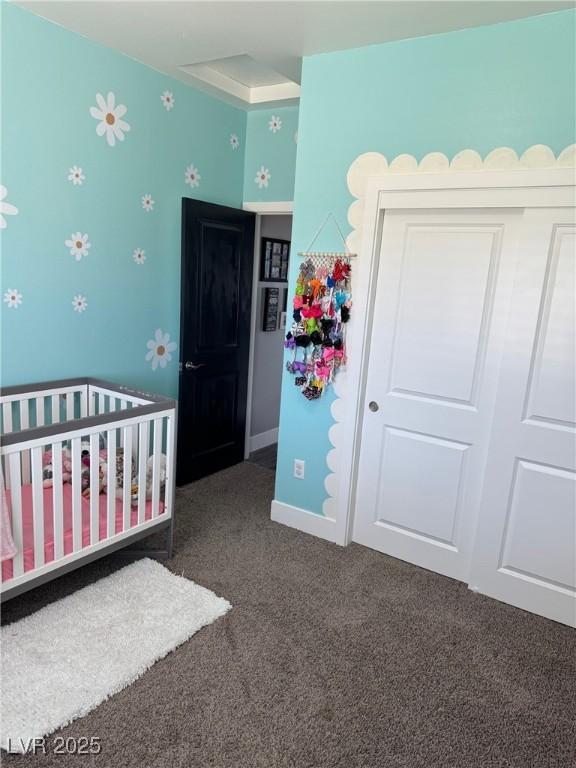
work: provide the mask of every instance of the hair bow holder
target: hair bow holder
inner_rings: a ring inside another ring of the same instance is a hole
[[[293,322],[291,330],[286,337],[285,348],[291,352],[291,358],[286,363],[286,370],[295,377],[295,384],[308,400],[319,399],[333,380],[337,370],[346,363],[346,325],[350,317],[350,309],[352,305],[351,282],[351,259],[357,255],[348,251],[345,240],[334,214],[330,212],[313,238],[307,250],[298,254],[305,259],[300,266],[293,299]],[[331,218],[334,222],[344,245],[344,251],[312,251],[314,244]],[[301,348],[302,360],[297,359]]]

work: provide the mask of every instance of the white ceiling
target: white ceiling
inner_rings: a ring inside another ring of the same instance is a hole
[[[253,104],[280,99],[284,102],[297,94],[303,56],[494,23],[574,7],[574,2],[547,0],[370,0],[261,0],[252,2],[243,0],[15,0],[17,4],[59,24],[142,62],[183,82],[193,85],[246,108]]]

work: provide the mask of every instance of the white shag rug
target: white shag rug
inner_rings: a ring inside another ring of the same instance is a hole
[[[91,711],[101,703],[133,682],[155,663],[202,628],[225,614],[231,607],[229,602],[189,580],[173,574],[159,563],[149,559],[142,559],[40,610],[34,614],[0,629],[1,650],[2,694],[0,718],[1,747],[13,751],[23,751],[32,739],[47,735]]]

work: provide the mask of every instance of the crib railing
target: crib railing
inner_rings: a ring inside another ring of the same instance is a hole
[[[55,424],[92,415],[114,412],[139,405],[147,405],[150,401],[125,388],[113,390],[102,382],[76,384],[64,386],[52,386],[40,391],[16,392],[0,396],[0,431],[2,435],[34,427]]]
[[[46,425],[52,425],[82,417],[86,415],[87,385],[76,385],[51,387],[41,392],[12,393],[0,396],[1,410],[1,432],[3,437],[7,435]],[[30,482],[30,458],[28,454],[23,456],[22,467],[22,480],[25,484]],[[6,478],[7,488],[11,482],[8,474]]]
[[[174,495],[176,412],[174,400],[90,379],[35,386],[23,392],[7,389],[0,396],[3,435],[0,453],[11,513],[12,532],[17,549],[9,579],[3,578],[2,590],[49,572],[150,528],[172,517]],[[52,474],[49,505],[45,506],[47,492],[43,470],[48,450],[50,454]],[[83,444],[88,457],[89,483],[84,500],[82,490]],[[24,511],[31,498],[33,531],[25,530]],[[69,458],[70,489],[65,488],[63,456]],[[105,477],[101,476],[101,445],[105,445]],[[117,483],[117,460],[121,452],[122,484]],[[71,495],[71,503],[65,504],[65,490]],[[88,503],[89,525],[85,521]],[[33,564],[30,563],[30,548],[33,552]],[[48,537],[45,522],[51,530]]]

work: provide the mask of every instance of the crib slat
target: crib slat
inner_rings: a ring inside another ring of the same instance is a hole
[[[116,531],[115,524],[116,500],[116,429],[107,431],[107,532],[107,538],[114,536]]]
[[[90,544],[96,544],[99,540],[99,494],[100,490],[99,479],[99,433],[90,434]]]
[[[139,425],[137,422],[132,428],[132,455],[136,466],[137,466],[138,456],[139,434]]]
[[[45,406],[44,397],[42,396],[37,398],[36,399],[36,424],[38,427],[45,425]]]
[[[0,469],[3,474],[5,488],[6,490],[10,488],[10,481],[9,458],[9,454],[0,456]]]
[[[54,559],[57,560],[63,557],[64,552],[63,545],[64,526],[63,519],[63,489],[62,466],[62,443],[52,443],[53,490],[53,520],[54,542]]]
[[[157,517],[159,513],[160,470],[160,459],[162,451],[162,419],[154,419],[154,426],[153,459],[152,488],[152,517]]]
[[[20,429],[23,430],[28,429],[30,424],[29,416],[30,400],[21,400],[19,404],[20,418]],[[22,463],[22,484],[29,484],[31,480],[30,471],[30,451],[28,450],[21,451]]]
[[[51,395],[51,406],[52,424],[60,423],[60,402],[59,395]]]
[[[19,401],[20,419],[20,430],[23,430],[29,428],[30,421],[29,417],[30,401],[25,399]]]
[[[98,407],[98,414],[103,414],[105,411],[105,397],[102,393],[98,393],[97,397]]]
[[[42,477],[42,447],[36,447],[31,450],[32,484],[33,514],[34,556],[34,567],[38,568],[44,565],[45,556],[44,549],[44,513]]]
[[[172,474],[174,470],[174,457],[173,453],[174,447],[174,421],[172,417],[168,417],[166,421],[167,422],[166,439],[166,467],[165,490],[165,512],[170,515],[172,512],[173,496],[173,489]]]
[[[66,411],[66,420],[69,421],[74,419],[74,393],[65,393]]]
[[[139,440],[138,463],[138,524],[143,523],[145,519],[146,491],[146,476],[147,462],[149,447],[149,422],[146,421],[139,424]]]
[[[114,399],[115,405],[114,410],[123,410],[126,406],[126,401],[116,398]],[[124,437],[126,430],[122,429],[120,433],[120,447],[125,447],[125,442]]]
[[[80,393],[80,417],[83,418],[88,415],[88,400],[87,387],[84,387]]]
[[[13,429],[12,410],[12,402],[7,402],[2,405],[3,425],[3,434],[7,434],[11,433]],[[5,476],[5,485],[8,490],[10,487],[10,475],[9,471],[6,471]],[[5,462],[6,469],[8,470],[8,457],[6,457]]]
[[[72,449],[72,526],[73,550],[75,552],[82,548],[82,541],[81,488],[81,437],[71,439]]]
[[[132,465],[132,431],[131,427],[124,427],[122,430],[123,435],[124,449],[123,506],[123,530],[125,531],[130,528],[131,497]]]
[[[20,453],[14,453],[9,456],[10,472],[10,489],[12,516],[12,535],[17,551],[12,561],[13,565],[13,577],[15,578],[23,574],[23,532],[22,509],[21,486],[21,478]]]
[[[2,408],[3,412],[3,433],[7,434],[11,433],[13,428],[12,411],[12,402],[8,402],[3,404]]]

